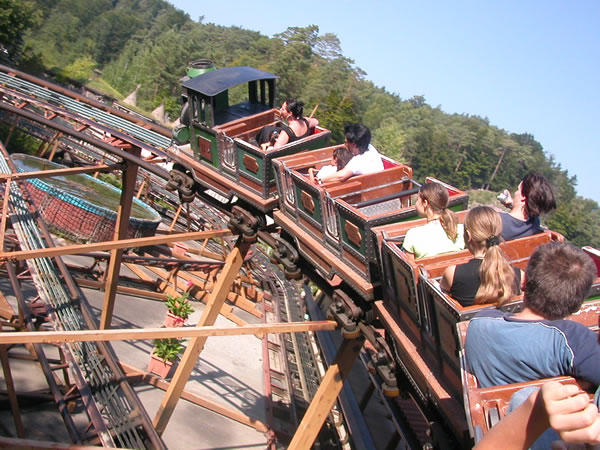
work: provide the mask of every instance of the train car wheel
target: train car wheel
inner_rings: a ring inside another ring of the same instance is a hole
[[[389,398],[397,397],[400,395],[400,391],[398,387],[396,386],[391,386],[386,383],[382,383],[382,391],[385,396]]]
[[[377,372],[374,364],[372,360],[369,360],[367,364],[367,368],[368,372],[372,374],[376,374],[376,372]]]
[[[359,337],[361,333],[359,328],[357,326],[355,329],[351,330],[347,330],[343,328],[342,327],[341,334],[344,339],[355,339]]]
[[[301,271],[299,268],[295,270],[290,270],[286,268],[284,268],[284,273],[287,279],[292,280],[296,280],[301,278]]]
[[[194,194],[193,189],[191,189],[185,186],[180,186],[179,189],[179,191],[182,195],[189,196]]]
[[[192,190],[192,192],[188,194],[185,194],[181,193],[181,200],[185,203],[192,203],[195,199],[195,195]]]
[[[173,192],[177,190],[179,186],[179,183],[175,180],[170,178],[165,187],[167,190]]]

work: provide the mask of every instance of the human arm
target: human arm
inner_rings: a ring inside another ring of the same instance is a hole
[[[455,264],[451,266],[447,267],[440,281],[440,285],[441,289],[445,292],[450,292],[454,279],[454,277],[456,268]]]
[[[581,391],[577,385],[564,385],[554,380],[544,384],[541,389],[534,392],[516,409],[505,417],[497,424],[489,430],[475,448],[479,450],[502,448],[529,448],[535,441],[548,427],[552,427],[566,443],[588,443],[595,444],[600,443],[600,415],[596,406],[589,402],[588,394]]]
[[[287,132],[287,131],[282,129],[282,130],[279,134],[273,146],[273,148],[278,148],[283,146],[287,144],[288,143],[290,138]]]
[[[475,446],[473,450],[495,450],[499,448],[526,449],[538,438],[549,425],[548,418],[543,409],[543,404],[538,399],[541,390],[535,390],[519,407],[503,418],[500,422],[493,426]]]
[[[349,178],[353,175],[353,173],[351,169],[347,167],[344,168],[332,174],[325,176],[321,179],[322,182],[343,181],[347,180]]]
[[[577,385],[565,385],[552,381],[543,385],[540,394],[540,401],[543,406],[543,412],[547,416],[549,425],[557,432],[563,441],[573,443],[587,443],[600,444],[600,416],[597,406],[589,401],[589,397],[587,393],[581,391]]]
[[[416,258],[414,253],[410,252],[406,250],[404,250],[405,255],[407,260],[413,262],[414,262]]]
[[[414,262],[416,258],[417,254],[416,243],[415,230],[417,228],[412,228],[407,231],[402,244],[402,249],[408,261]]]
[[[498,199],[500,203],[507,208],[512,209],[513,205],[512,193],[507,189],[506,189],[499,195],[503,196],[503,200]]]
[[[571,375],[580,380],[580,383],[585,382],[592,386],[596,386],[600,385],[600,343],[598,339],[598,334],[583,324],[572,320],[562,320],[554,322],[566,338],[566,344],[563,349],[565,353],[563,359],[567,365],[571,362]]]
[[[317,183],[318,179],[317,181],[315,174],[316,169],[314,168],[309,168],[308,171],[309,178],[312,183]]]

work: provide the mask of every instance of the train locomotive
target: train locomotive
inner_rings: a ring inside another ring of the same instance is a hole
[[[278,202],[275,181],[271,162],[275,158],[308,149],[320,148],[327,145],[332,132],[317,126],[311,135],[276,149],[263,150],[251,139],[265,126],[277,124],[277,110],[274,106],[276,92],[275,83],[277,76],[261,70],[249,67],[231,67],[216,69],[202,61],[191,64],[192,68],[182,85],[183,93],[183,106],[180,119],[181,125],[174,131],[174,141],[184,146],[174,146],[175,151],[171,152],[173,167],[167,187],[179,192],[183,201],[192,201],[196,195],[209,190],[229,202],[234,196],[247,208],[258,214],[268,213],[276,207]],[[230,106],[229,93],[233,88],[247,85],[246,100]],[[204,69],[198,71],[198,65]]]

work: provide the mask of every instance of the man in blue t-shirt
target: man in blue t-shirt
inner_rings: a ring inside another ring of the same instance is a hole
[[[584,299],[588,296],[592,284],[597,275],[595,266],[591,258],[578,248],[566,243],[550,243],[538,247],[529,260],[522,285],[524,293],[524,307],[521,312],[513,314],[494,309],[481,312],[470,323],[467,334],[465,347],[468,366],[482,387],[515,383],[562,375],[569,375],[588,382],[595,386],[600,385],[600,344],[598,335],[580,323],[563,319],[579,310]]]
[[[550,212],[556,208],[555,198],[552,187],[546,178],[542,175],[536,172],[530,172],[525,176],[512,196],[508,190],[503,191],[508,198],[503,204],[512,210],[509,212],[500,212],[503,226],[502,236],[505,241],[511,240],[540,233],[544,230],[541,225],[539,216]]]

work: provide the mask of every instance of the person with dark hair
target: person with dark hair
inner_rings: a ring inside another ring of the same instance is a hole
[[[502,237],[506,240],[511,240],[536,234],[544,231],[540,223],[540,215],[548,213],[556,208],[555,197],[551,186],[547,179],[542,175],[536,172],[530,172],[523,179],[514,193],[511,200],[510,192],[506,189],[503,194],[508,199],[503,203],[512,210],[508,213],[501,213],[503,228]]]
[[[584,325],[564,318],[578,311],[589,292],[597,273],[593,260],[581,250],[567,243],[553,242],[538,247],[530,258],[522,285],[524,292],[523,311],[513,314],[494,309],[482,311],[472,319],[467,332],[465,348],[468,367],[477,378],[480,388],[522,382],[563,375],[569,375],[586,381],[596,386],[600,385],[600,346],[597,335]]]
[[[417,196],[416,211],[419,216],[427,218],[427,224],[411,228],[406,234],[403,244],[403,250],[410,259],[425,257],[464,249],[464,234],[463,225],[458,223],[458,219],[455,213],[448,208],[449,196],[447,188],[440,183],[433,182],[422,185]]]
[[[352,176],[360,175],[378,172],[384,169],[383,162],[381,156],[375,147],[370,144],[371,138],[371,133],[368,127],[358,123],[345,125],[345,147],[352,152],[354,156],[350,161],[343,169],[322,178],[320,182],[344,181]]]
[[[309,174],[310,181],[314,183],[317,182],[326,176],[334,173],[338,171],[343,169],[348,163],[352,159],[353,155],[346,147],[342,146],[334,149],[332,155],[332,164],[321,167],[318,173],[315,168],[309,168],[308,172]]]
[[[494,304],[498,306],[509,301],[520,292],[521,271],[509,264],[500,246],[501,242],[502,223],[498,212],[490,206],[477,206],[469,211],[465,217],[464,226],[465,233],[464,238],[467,249],[473,254],[473,259],[463,264],[450,266],[446,269],[440,282],[441,288],[447,292],[463,306],[471,306],[475,304]]]
[[[265,151],[281,147],[287,144],[301,139],[311,135],[320,122],[316,119],[303,117],[304,102],[292,98],[285,101],[280,108],[278,113],[281,119],[287,122],[287,125],[282,122],[276,124],[263,127],[256,136],[256,140],[259,146]],[[275,134],[275,140],[272,139]]]

